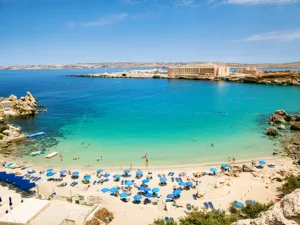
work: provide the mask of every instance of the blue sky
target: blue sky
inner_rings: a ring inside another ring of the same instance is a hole
[[[0,65],[29,64],[53,64],[87,62],[148,61],[201,61],[255,63],[262,62],[291,62],[300,61],[300,0],[0,0]]]

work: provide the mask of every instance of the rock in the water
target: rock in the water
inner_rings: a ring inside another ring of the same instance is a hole
[[[278,110],[273,114],[276,114],[282,116],[286,116],[289,114],[283,110]]]
[[[269,119],[270,122],[281,123],[286,123],[285,118],[284,120],[283,116],[280,115],[275,113],[275,114],[272,115]]]
[[[284,125],[280,125],[279,127],[278,125],[278,129],[283,130],[285,130],[286,129]]]
[[[278,134],[277,130],[275,128],[269,127],[271,128],[267,128],[267,130],[266,135],[271,136],[277,136]]]
[[[300,122],[296,122],[292,124],[290,128],[292,130],[296,131],[300,131]]]
[[[259,217],[255,219],[251,219],[241,220],[234,223],[231,225],[299,225],[300,223],[300,189],[298,189],[286,196],[279,202],[277,203],[273,206],[267,211],[263,213]]]
[[[36,98],[34,98],[30,92],[27,92],[25,97],[22,97],[18,100],[16,96],[12,95],[11,94],[9,98],[3,98],[3,100],[8,101],[10,101],[10,110],[7,110],[3,112],[3,116],[11,116],[30,115],[35,115],[33,114],[37,113],[37,102]]]
[[[248,166],[244,164],[243,164],[242,168],[243,172],[253,172],[253,170]]]

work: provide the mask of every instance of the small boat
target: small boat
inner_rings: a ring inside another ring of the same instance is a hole
[[[39,133],[35,133],[27,136],[27,138],[32,138],[45,135],[47,133],[43,132],[37,132]]]
[[[53,152],[51,153],[46,155],[45,158],[51,158],[57,155],[59,153],[57,152]]]

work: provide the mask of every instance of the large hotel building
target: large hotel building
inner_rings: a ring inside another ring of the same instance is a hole
[[[218,66],[214,64],[208,63],[209,64],[190,65],[189,67],[189,65],[181,67],[169,67],[168,70],[168,75],[171,76],[228,76],[230,72],[230,68],[228,67],[222,66]]]

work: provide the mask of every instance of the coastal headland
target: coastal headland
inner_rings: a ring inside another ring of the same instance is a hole
[[[261,75],[234,75],[236,74],[225,76],[206,76],[188,75],[170,76],[165,73],[155,73],[139,71],[140,72],[132,71],[127,72],[106,73],[84,74],[71,74],[67,76],[73,77],[96,78],[126,78],[155,79],[175,79],[200,80],[222,82],[231,82],[246,83],[250,83],[270,85],[287,85],[300,86],[300,71],[291,72],[281,71],[268,72]]]

